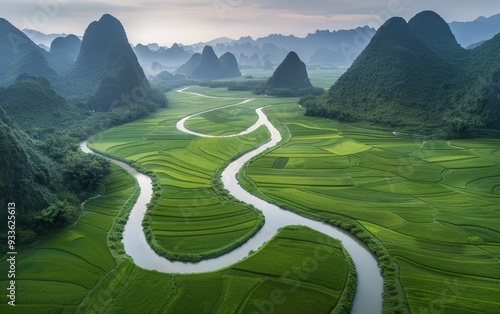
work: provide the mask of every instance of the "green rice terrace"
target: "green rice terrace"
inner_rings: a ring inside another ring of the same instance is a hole
[[[289,133],[289,140],[279,148],[253,161],[245,171],[244,180],[249,190],[285,208],[321,219],[353,223],[368,231],[387,248],[397,265],[400,281],[412,313],[436,312],[492,313],[500,310],[500,206],[500,139],[485,139],[445,141],[414,139],[383,132],[355,128],[323,119],[304,117],[297,105],[267,108],[267,114],[280,122],[282,131]]]
[[[120,248],[117,238],[123,228],[125,217],[136,194],[133,178],[114,165],[113,172],[102,196],[87,203],[81,219],[73,226],[26,249],[18,255],[19,297],[15,309],[4,304],[0,305],[1,313],[92,313],[125,312],[132,307],[138,312],[193,313],[229,312],[250,313],[262,309],[266,311],[272,306],[279,313],[289,313],[291,309],[304,312],[313,309],[318,312],[329,312],[335,308],[340,310],[349,306],[339,301],[350,276],[354,276],[352,267],[339,242],[306,228],[289,227],[281,231],[276,237],[250,258],[227,269],[211,273],[196,275],[164,274],[137,268]],[[304,279],[288,272],[292,268],[302,269],[302,263],[317,250],[321,250],[324,258]],[[279,296],[271,293],[277,289],[282,292]],[[1,266],[6,268],[6,261],[2,259]]]
[[[195,313],[228,312],[249,313],[272,310],[277,313],[287,313],[291,311],[344,312],[351,307],[356,275],[352,263],[339,242],[304,227],[286,227],[258,251],[245,260],[221,271],[194,275],[164,274],[139,268],[126,256],[120,241],[126,218],[138,191],[133,179],[117,166],[113,166],[113,172],[101,196],[86,203],[81,219],[74,225],[53,236],[23,250],[18,257],[19,295],[16,312],[29,313],[35,308],[40,312],[122,312],[132,307],[143,312]],[[167,256],[179,259],[199,259],[203,256],[217,255],[247,238],[259,228],[262,220],[259,212],[230,198],[217,184],[212,184],[215,171],[236,155],[265,141],[269,136],[259,130],[257,136],[226,139],[203,139],[183,134],[175,129],[175,123],[186,114],[212,107],[226,105],[227,100],[205,98],[201,104],[199,96],[184,94],[170,94],[171,99],[175,99],[174,107],[149,118],[107,131],[93,138],[91,142],[94,148],[134,161],[154,173],[155,178],[161,185],[161,198],[151,217],[152,240]],[[254,124],[253,118],[234,116],[233,132]],[[322,257],[311,266],[307,263],[317,251],[323,252]],[[214,115],[207,115],[198,127],[202,130]],[[221,110],[222,115],[251,111],[244,109],[233,111]],[[276,104],[284,101],[272,99]]]
[[[195,86],[183,93],[171,92],[167,95],[173,107],[146,118],[102,132],[88,141],[91,149],[136,165],[153,176],[155,192],[143,225],[148,241],[156,252],[173,260],[194,261],[215,257],[230,251],[254,235],[265,222],[260,211],[233,198],[222,186],[219,173],[230,161],[269,140],[270,136],[264,126],[249,135],[223,138],[204,138],[182,133],[175,124],[185,116],[212,108],[225,107],[190,118],[185,124],[191,131],[218,136],[241,133],[258,120],[254,109],[269,105],[264,111],[283,136],[283,141],[275,148],[252,160],[238,175],[242,186],[258,197],[306,217],[334,224],[356,235],[374,251],[384,276],[384,313],[499,313],[500,306],[500,139],[430,140],[359,128],[316,117],[307,117],[295,99],[257,97],[248,92],[234,92]],[[139,192],[133,178],[116,166],[100,196],[86,203],[80,220],[73,226],[22,250],[18,257],[18,301],[15,311],[0,304],[0,312],[41,313],[104,312],[121,313],[133,308],[140,312],[195,313],[348,313],[354,294],[353,280],[356,276],[351,260],[339,242],[305,227],[290,226],[283,229],[260,249],[236,264],[215,272],[188,275],[168,274],[141,269],[124,253],[121,237],[128,213]],[[319,249],[329,253],[304,275],[305,262]],[[254,100],[240,105],[227,107],[249,98]]]

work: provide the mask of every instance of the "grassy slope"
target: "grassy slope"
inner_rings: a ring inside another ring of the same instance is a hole
[[[293,136],[292,140],[269,154],[255,160],[245,173],[262,192],[276,202],[306,213],[312,213],[318,218],[358,222],[386,246],[398,263],[402,283],[412,312],[440,309],[470,313],[479,311],[494,312],[499,309],[498,294],[500,287],[500,227],[498,215],[500,208],[500,165],[499,140],[426,141],[397,137],[387,133],[353,128],[323,119],[305,117],[297,114],[297,106],[270,108],[266,112],[285,124]]]

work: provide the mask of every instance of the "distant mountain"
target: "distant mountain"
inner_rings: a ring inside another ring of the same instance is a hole
[[[25,73],[37,76],[43,76],[50,80],[53,85],[62,89],[64,84],[61,81],[59,76],[50,66],[47,60],[48,54],[45,50],[39,47],[22,32],[12,25],[7,20],[0,18],[0,86],[4,86],[13,83],[19,75]]]
[[[6,112],[8,116],[12,117],[18,126],[23,130],[36,129],[54,129],[55,126],[60,129],[69,126],[75,121],[84,118],[81,112],[67,102],[65,98],[57,94],[52,88],[47,80],[42,77],[34,77],[26,75],[21,75],[15,83],[5,88],[0,88],[0,107]]]
[[[46,51],[50,51],[50,47],[46,46],[42,44],[38,44],[38,46]]]
[[[188,45],[189,48],[201,52],[204,48],[206,46],[215,46],[220,44],[225,45],[231,44],[231,43],[236,40],[226,37],[220,37],[207,42],[201,42],[196,44]]]
[[[160,46],[156,43],[149,43],[151,44],[145,45],[152,51],[156,51],[160,49]]]
[[[476,47],[478,47],[485,43],[488,40],[483,40],[485,41],[481,41],[477,43],[470,45],[464,48],[471,50],[470,49],[478,48]]]
[[[190,58],[192,54],[177,44],[174,44],[171,48],[160,47],[156,50],[152,50],[149,46],[139,44],[133,48],[133,49],[138,58],[140,64],[146,67],[151,65],[155,61],[163,66],[172,67],[177,67],[182,64],[183,64]]]
[[[277,68],[274,73],[269,79],[266,86],[270,88],[297,88],[295,89],[303,88],[312,87],[307,72],[305,63],[301,61],[299,57],[296,53],[292,51],[288,54],[284,60]]]
[[[175,76],[169,72],[167,71],[163,71],[156,75],[156,78],[160,79],[164,81],[170,81],[175,79]]]
[[[71,69],[75,62],[79,54],[81,47],[82,42],[77,36],[73,35],[69,35],[65,37],[59,37],[54,40],[51,45],[50,50],[49,57],[49,61],[51,65],[57,72],[61,73],[65,73]]]
[[[148,67],[154,62],[160,62],[163,66],[176,67],[185,63],[195,53],[201,53],[206,46],[211,46],[217,55],[222,55],[229,52],[236,56],[240,67],[245,68],[260,68],[264,66],[272,68],[282,62],[290,50],[301,55],[306,64],[323,65],[350,65],[366,46],[375,32],[375,29],[366,26],[348,30],[331,31],[325,30],[318,30],[314,33],[309,34],[304,38],[274,34],[254,40],[248,36],[235,40],[226,37],[218,38],[208,42],[189,45],[174,44],[171,48],[160,47],[156,44],[145,45],[139,44],[133,49],[142,65]]]
[[[128,41],[124,28],[119,20],[108,14],[104,14],[99,21],[92,22],[87,29],[83,38],[79,55],[69,76],[70,81],[81,90],[80,96],[92,96],[88,104],[88,109],[99,111],[107,111],[115,107],[128,106],[131,101],[131,97],[139,97],[134,101],[147,100],[151,92],[151,88],[139,63]]]
[[[425,134],[461,136],[469,129],[479,128],[500,129],[500,108],[497,97],[500,90],[498,79],[500,75],[500,35],[473,50],[466,50],[458,46],[448,26],[438,14],[426,10],[407,22],[401,18],[391,18],[377,32],[367,47],[349,69],[330,89],[328,93],[316,100],[305,104],[308,115],[320,115],[344,121],[356,121],[368,123]]]
[[[203,50],[201,60],[199,66],[193,71],[189,77],[195,79],[210,80],[215,79],[219,79],[227,77],[226,71],[224,67],[219,60],[212,47],[210,46],[206,46]]]
[[[330,31],[326,30],[319,30],[302,38],[291,35],[287,36],[275,34],[256,39],[248,36],[236,40],[232,40],[228,38],[220,38],[207,43],[200,43],[182,47],[189,51],[200,52],[207,45],[213,46],[216,55],[221,55],[229,51],[236,56],[241,67],[246,68],[263,67],[267,62],[267,66],[277,65],[283,61],[289,51],[294,51],[300,55],[306,64],[323,65],[350,65],[366,46],[375,33],[375,29],[367,26],[349,30]],[[265,55],[269,55],[267,59],[263,60]]]
[[[220,62],[225,70],[227,78],[228,77],[240,77],[241,75],[236,57],[232,54],[228,52],[224,53],[219,59]]]
[[[457,40],[463,47],[467,47],[473,44],[493,38],[496,34],[500,33],[500,14],[498,14],[488,18],[480,17],[474,21],[468,22],[454,22],[450,23],[451,30],[452,30]]]
[[[41,44],[47,47],[50,47],[53,40],[59,37],[65,37],[69,35],[64,33],[60,34],[45,34],[41,32],[35,30],[29,29],[23,29],[22,32],[26,34],[31,40],[37,44]]]
[[[189,76],[197,69],[201,62],[202,56],[202,54],[198,53],[194,53],[189,60],[175,71],[176,74],[181,74],[187,76]]]
[[[189,79],[210,80],[242,76],[241,75],[236,58],[233,54],[229,53],[225,54],[219,59],[211,46],[206,46],[203,50],[202,54],[194,54],[186,64],[177,69],[175,73],[186,75]]]

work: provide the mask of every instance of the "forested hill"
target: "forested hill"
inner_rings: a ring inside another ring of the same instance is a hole
[[[464,136],[469,130],[486,129],[500,130],[500,80],[500,35],[472,50],[465,50],[458,45],[449,27],[438,14],[426,10],[407,22],[401,18],[391,18],[377,32],[367,47],[348,70],[330,89],[325,95],[313,101],[304,102],[308,115],[319,115],[344,121],[361,122],[393,129],[440,136]]]
[[[0,107],[0,151],[2,158],[0,165],[0,213],[6,218],[7,204],[11,202],[16,203],[16,230],[18,243],[32,242],[52,230],[64,226],[78,217],[80,200],[88,197],[94,193],[95,189],[103,183],[109,171],[109,166],[108,162],[96,156],[85,154],[77,150],[78,146],[64,136],[54,136],[41,140],[34,139],[21,130],[12,119],[7,117],[5,112]],[[0,224],[1,241],[5,243],[7,224],[7,219]]]
[[[300,60],[299,56],[293,51],[288,54],[284,60],[277,68],[273,74],[268,80],[267,85],[270,88],[302,88],[313,87],[309,79],[305,63]]]
[[[192,79],[203,80],[212,80],[225,78],[238,77],[241,75],[236,58],[232,53],[226,53],[219,58],[218,58],[212,47],[208,45],[204,47],[202,54],[195,54],[183,65],[176,70],[176,73],[183,74]]]
[[[9,117],[13,118],[17,125],[23,130],[36,129],[46,129],[53,130],[71,126],[76,121],[81,120],[85,117],[82,110],[77,108],[69,103],[65,98],[57,94],[52,88],[48,80],[43,77],[34,77],[25,74],[18,77],[15,83],[5,88],[0,87],[0,105]]]
[[[85,31],[79,55],[73,70],[69,76],[72,86],[77,85],[81,96],[93,95],[88,102],[87,108],[97,111],[106,111],[118,107],[129,106],[131,102],[145,101],[154,99],[149,83],[128,41],[124,28],[119,20],[108,14],[104,14],[99,21],[92,22]],[[132,96],[136,96],[131,101]]]
[[[7,203],[16,202],[16,229],[20,243],[33,241],[50,232],[73,222],[79,216],[81,202],[97,194],[110,170],[108,162],[99,157],[82,153],[79,149],[79,141],[105,129],[146,116],[158,109],[168,105],[164,93],[152,90],[129,44],[123,27],[119,21],[110,15],[104,15],[100,20],[90,25],[82,42],[75,36],[54,39],[50,53],[37,46],[24,34],[4,19],[0,19],[0,151],[2,158],[0,165],[0,214],[6,218]],[[4,243],[7,228],[5,220],[0,226],[0,240]],[[73,59],[78,55],[78,63]]]
[[[27,73],[38,76],[44,76],[59,88],[66,91],[67,87],[62,82],[58,74],[50,66],[46,58],[49,54],[33,42],[22,32],[6,20],[0,17],[0,86],[7,85],[13,83],[20,74]]]

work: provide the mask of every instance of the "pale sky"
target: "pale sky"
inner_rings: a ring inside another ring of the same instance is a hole
[[[471,21],[482,15],[487,17],[500,13],[500,1],[495,0],[364,0],[198,0],[32,0],[2,0],[0,15],[20,29],[27,28],[35,29],[45,33],[72,33],[81,36],[89,24],[106,13],[113,15],[123,23],[131,44],[157,42],[162,45],[169,45],[175,42],[189,44],[208,41],[220,37],[229,37],[235,39],[245,36],[256,38],[275,33],[289,35],[303,36],[318,29],[327,30],[347,29],[367,25],[377,28],[387,19],[392,16],[401,16],[408,20],[420,11],[427,10],[434,10],[447,21]]]

